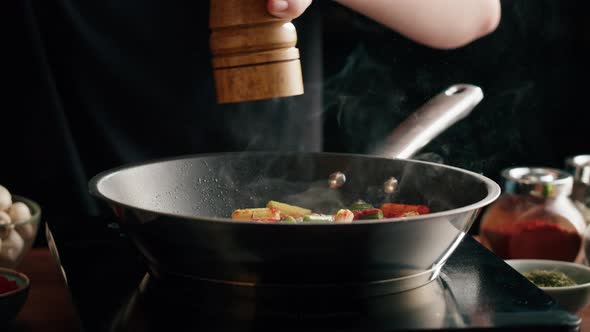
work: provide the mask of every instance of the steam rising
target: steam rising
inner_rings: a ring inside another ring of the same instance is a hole
[[[326,124],[327,132],[334,131],[344,146],[346,152],[365,153],[369,151],[372,145],[383,140],[392,129],[403,120],[406,114],[400,110],[405,109],[406,95],[402,90],[393,88],[392,73],[389,67],[374,61],[370,58],[363,44],[359,44],[349,57],[347,62],[340,72],[325,81],[325,108],[328,113],[335,113],[334,117],[329,118],[330,122]]]
[[[412,159],[418,160],[431,162],[440,164],[444,164],[445,162],[444,158],[440,155],[435,153],[429,152],[425,152],[427,153],[422,153],[418,154],[414,157]]]

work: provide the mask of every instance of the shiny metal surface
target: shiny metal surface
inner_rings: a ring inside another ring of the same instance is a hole
[[[385,181],[384,184],[383,189],[385,193],[390,194],[394,193],[399,183],[395,177],[391,177]]]
[[[579,155],[566,159],[566,170],[573,176],[575,181],[578,181],[587,185],[590,185],[590,155]]]
[[[483,98],[483,92],[479,87],[467,84],[458,84],[450,87],[433,98],[414,113],[397,127],[380,146],[376,148],[374,154],[391,158],[399,158],[403,159],[410,158],[418,152],[435,137],[454,124],[467,116]]]
[[[587,224],[590,224],[590,155],[581,155],[572,157],[566,159],[565,166],[566,171],[574,177],[574,185],[571,197],[579,211],[582,213]]]
[[[346,180],[346,176],[344,173],[340,172],[335,172],[331,174],[330,174],[328,182],[329,187],[332,189],[338,189],[342,187],[345,184]]]
[[[515,194],[522,194],[545,198],[551,198],[563,195],[568,196],[572,193],[573,185],[573,177],[568,173],[558,169],[534,167],[517,167],[513,168],[504,169],[501,173],[503,180],[503,188],[505,192]]]
[[[146,274],[138,289],[129,299],[114,318],[111,327],[111,331],[132,331],[137,328],[138,322],[144,322],[150,327],[165,321],[163,314],[167,306],[182,306],[181,312],[193,311],[197,319],[186,319],[189,315],[181,315],[182,323],[198,329],[199,325],[212,324],[214,330],[232,331],[259,330],[320,331],[350,331],[351,325],[361,325],[364,331],[390,331],[406,329],[425,330],[443,329],[451,327],[458,330],[467,328],[468,324],[462,315],[450,289],[442,278],[408,292],[402,292],[387,296],[374,297],[362,300],[341,296],[337,298],[316,295],[311,297],[296,296],[288,298],[274,297],[249,297],[219,292],[207,292],[192,288],[180,295],[180,287],[172,285],[162,285]],[[195,298],[199,298],[199,302],[195,303]]]
[[[131,166],[100,175],[92,181],[93,194],[112,204],[122,225],[148,262],[154,275],[189,276],[200,279],[255,286],[269,289],[288,288],[293,285],[304,289],[333,288],[337,285],[341,290],[362,293],[385,293],[407,289],[396,285],[382,286],[389,280],[415,275],[442,266],[472,224],[479,209],[495,200],[500,192],[498,185],[483,176],[453,167],[418,161],[338,154],[312,153],[235,153],[181,158]],[[428,204],[434,212],[428,215],[406,218],[403,222],[388,220],[346,224],[267,224],[233,221],[227,218],[236,207],[262,206],[271,199],[298,204],[319,212],[331,212],[360,198],[377,205],[386,201]],[[349,176],[346,184],[339,190],[329,189],[324,179],[335,170],[341,170]],[[382,192],[383,179],[394,175],[399,181],[398,189],[392,196]]]
[[[90,190],[93,195],[110,204],[130,238],[146,259],[154,276],[177,277],[247,287],[255,286],[257,292],[279,292],[334,291],[368,295],[387,294],[411,289],[428,283],[436,278],[441,268],[471,226],[479,210],[496,199],[500,193],[500,187],[488,178],[468,171],[435,163],[361,155],[318,153],[248,152],[189,156],[125,166],[99,174],[90,181]],[[360,199],[378,206],[386,202],[428,205],[433,213],[396,220],[376,220],[345,224],[306,223],[302,224],[274,224],[229,220],[234,208],[263,207],[271,199],[308,208],[315,212],[330,214]],[[436,97],[401,126],[387,156],[404,157],[411,155],[444,129],[468,114],[483,96],[479,88],[467,85],[455,85]],[[393,194],[384,189],[384,180],[393,177],[398,181]],[[408,145],[398,152],[392,151],[404,144]]]

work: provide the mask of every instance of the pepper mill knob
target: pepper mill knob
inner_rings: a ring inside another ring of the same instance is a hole
[[[274,17],[267,12],[266,6],[267,0],[210,0],[210,18],[209,25],[211,30],[210,45],[213,57],[212,61],[217,99],[217,103],[226,103],[250,101],[280,97],[299,95],[304,93],[300,61],[299,50],[295,47],[297,42],[297,33],[294,26],[290,21]]]

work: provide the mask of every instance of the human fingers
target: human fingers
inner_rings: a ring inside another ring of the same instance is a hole
[[[313,0],[268,0],[267,7],[268,12],[274,16],[285,19],[294,19],[298,17],[303,14],[305,10],[309,7]]]

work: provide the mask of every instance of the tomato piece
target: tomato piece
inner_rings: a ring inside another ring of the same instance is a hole
[[[383,218],[384,214],[383,213],[380,209],[375,208],[371,208],[369,209],[359,210],[355,210],[351,212],[354,214],[354,220],[364,220],[375,219],[379,219]]]
[[[383,211],[385,218],[393,218],[400,217],[408,213],[415,213],[419,215],[426,214],[430,213],[430,207],[423,205],[397,204],[399,203],[386,203],[381,206],[381,210]]]

